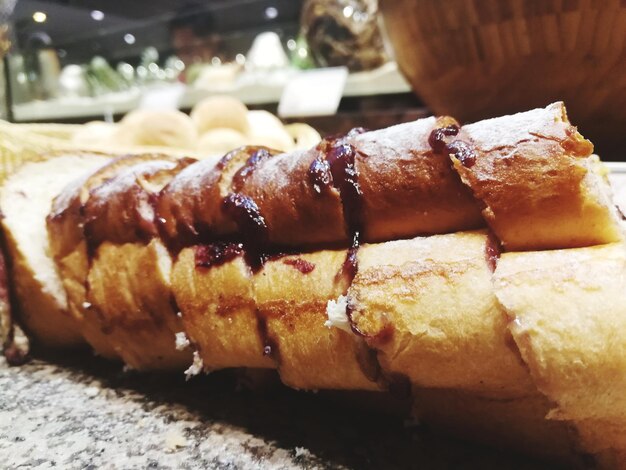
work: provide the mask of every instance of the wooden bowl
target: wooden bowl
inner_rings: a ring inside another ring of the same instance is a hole
[[[397,61],[416,92],[435,114],[449,114],[465,122],[526,110],[560,100],[565,101],[571,121],[578,126],[582,133],[594,141],[598,151],[607,153],[613,158],[626,158],[626,104],[626,2],[619,0],[379,0],[388,35],[394,47]]]

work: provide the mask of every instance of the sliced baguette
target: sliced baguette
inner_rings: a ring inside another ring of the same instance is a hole
[[[24,326],[36,340],[47,346],[64,347],[80,345],[83,340],[75,321],[69,313],[66,294],[50,253],[45,221],[53,199],[68,183],[106,164],[109,160],[106,156],[95,154],[76,154],[58,156],[42,162],[25,164],[15,173],[8,178],[0,190],[0,205],[3,214],[2,225],[10,258],[10,275],[17,302],[17,311]]]

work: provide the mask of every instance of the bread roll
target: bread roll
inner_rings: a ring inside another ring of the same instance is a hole
[[[563,103],[555,103],[545,108],[488,120],[464,126],[457,142],[461,144],[451,156],[455,169],[476,197],[484,205],[483,216],[508,251],[576,247],[615,242],[623,238],[619,215],[611,200],[610,186],[603,176],[596,158],[590,158],[594,146],[582,137],[569,122]]]
[[[303,123],[293,123],[291,124],[286,124],[284,127],[287,132],[295,142],[295,148],[297,149],[304,150],[312,147],[318,144],[321,140],[320,134],[314,128],[307,124]]]
[[[177,110],[134,110],[127,114],[120,122],[114,138],[116,144],[122,146],[150,146],[169,147],[194,150],[197,146],[198,132],[189,116]]]
[[[226,128],[234,130],[242,134],[247,134],[249,130],[248,113],[247,107],[238,99],[225,95],[219,95],[206,98],[197,103],[193,108],[190,114],[192,120],[199,134],[201,135],[211,130],[219,128]]]
[[[82,344],[83,340],[75,321],[69,313],[66,294],[50,253],[45,221],[53,199],[68,183],[105,164],[109,159],[103,155],[89,154],[59,155],[43,162],[25,164],[15,173],[8,178],[0,190],[0,205],[3,214],[2,225],[10,261],[10,276],[17,303],[17,312],[23,325],[37,341],[47,346],[60,347],[69,347]]]
[[[189,192],[195,196],[167,196],[178,211],[163,213],[168,225],[186,227],[193,232],[201,229],[219,236],[232,232],[233,221],[216,209],[219,200],[208,196],[215,186],[210,184],[202,191],[196,190],[199,181],[220,181],[220,200],[231,191],[246,201],[264,223],[263,237],[269,245],[300,249],[350,243],[358,231],[361,241],[375,242],[479,228],[488,222],[508,249],[557,246],[568,247],[620,239],[621,231],[616,209],[612,205],[604,178],[595,172],[596,160],[587,156],[591,146],[565,122],[558,104],[545,109],[467,126],[461,132],[452,118],[429,118],[373,132],[354,131],[343,137],[327,139],[310,151],[297,151],[275,155],[271,152],[263,154],[252,148],[238,153],[243,161],[246,153],[250,156],[245,164],[238,158],[223,167],[198,167],[205,175],[178,177],[173,183],[179,193]],[[475,140],[475,165],[465,166],[453,155],[454,170],[449,161],[449,146],[469,146]],[[498,138],[503,147],[488,149],[480,140],[499,132],[506,134]],[[540,176],[547,163],[562,166],[551,178]],[[210,208],[197,212],[199,197],[203,197]],[[456,170],[480,200],[476,201],[468,188],[464,186]],[[585,237],[585,232],[598,234],[596,239]],[[445,141],[458,135],[463,140]],[[177,221],[177,212],[187,218]],[[543,137],[532,137],[543,129]],[[241,168],[236,182],[231,181]],[[560,134],[565,140],[557,142]]]
[[[571,421],[576,425],[586,449],[594,453],[626,452],[626,396],[623,392],[626,386],[626,279],[626,247],[621,243],[577,249],[522,253],[505,253],[499,262],[495,275],[496,295],[511,317],[513,336],[537,386],[555,405],[548,415],[550,419]]]
[[[247,135],[249,144],[255,146],[264,146],[282,151],[289,151],[293,150],[295,146],[293,138],[289,134],[279,119],[270,112],[262,110],[248,111],[248,117],[249,129]]]
[[[72,142],[79,145],[108,145],[115,144],[117,129],[117,124],[101,121],[92,121],[79,126],[78,130],[74,132],[71,138]]]
[[[241,133],[235,130],[226,128],[215,128],[203,133],[198,142],[197,151],[203,154],[210,155],[219,155],[219,157],[235,149],[247,144],[247,138]]]

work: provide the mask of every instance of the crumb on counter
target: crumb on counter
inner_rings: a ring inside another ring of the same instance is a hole
[[[203,363],[202,359],[199,354],[198,351],[194,351],[193,356],[193,362],[188,369],[185,370],[185,375],[187,380],[194,376],[199,374],[203,368]]]
[[[174,428],[167,431],[165,435],[165,449],[170,452],[176,451],[178,448],[186,447],[188,443],[186,438],[182,432],[178,429]]]

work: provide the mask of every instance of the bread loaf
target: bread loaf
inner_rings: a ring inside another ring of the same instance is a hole
[[[626,374],[620,324],[626,297],[626,259],[620,223],[610,201],[608,187],[591,154],[591,146],[569,124],[560,103],[544,109],[461,127],[451,117],[430,118],[378,131],[354,131],[343,137],[328,138],[311,150],[280,153],[259,146],[233,150],[217,164],[149,155],[120,158],[70,184],[55,200],[47,222],[50,244],[73,316],[82,334],[96,351],[139,369],[181,368],[195,359],[189,373],[231,367],[277,369],[284,384],[303,389],[390,390],[413,394],[417,419],[461,436],[577,463],[581,453],[591,453],[602,465],[618,465],[625,454],[626,404],[621,396]],[[514,253],[513,249],[557,248],[562,250]],[[174,339],[178,332],[178,343],[191,349],[177,352]]]

